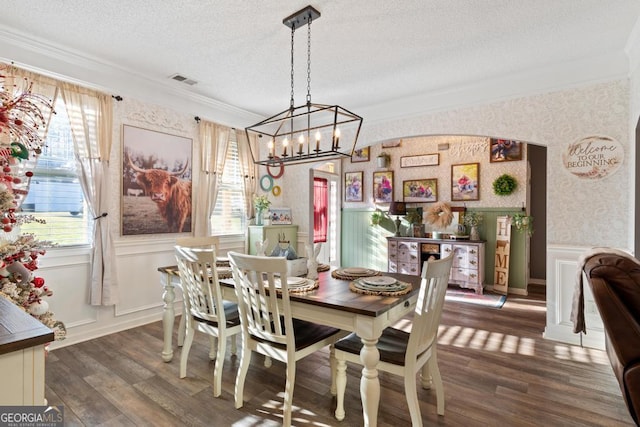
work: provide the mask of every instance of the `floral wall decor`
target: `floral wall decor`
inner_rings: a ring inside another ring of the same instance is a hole
[[[46,248],[51,247],[52,243],[37,241],[32,234],[19,234],[19,228],[21,224],[34,221],[43,222],[30,215],[15,215],[28,192],[30,180],[43,143],[40,135],[46,124],[43,112],[53,112],[52,102],[32,92],[32,85],[25,79],[20,79],[7,73],[8,69],[0,69],[0,220],[2,224],[0,230],[0,297],[7,298],[53,330],[56,340],[65,339],[66,329],[63,323],[55,319],[45,298],[52,295],[52,291],[45,284],[45,279],[36,275],[38,258],[46,253]]]

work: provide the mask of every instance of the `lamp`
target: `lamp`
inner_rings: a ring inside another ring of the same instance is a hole
[[[395,236],[400,236],[400,225],[401,221],[398,216],[406,215],[406,206],[404,202],[392,201],[389,208],[389,215],[396,215],[395,225],[396,229]]]
[[[312,103],[310,91],[310,65],[311,23],[320,17],[320,13],[310,5],[283,20],[284,24],[291,28],[291,96],[289,108],[260,122],[245,128],[245,132],[248,139],[250,134],[254,133],[268,138],[259,138],[257,147],[249,146],[254,163],[270,166],[311,162],[322,160],[351,157],[355,148],[363,118],[340,106]],[[294,107],[294,38],[295,30],[307,22],[307,89],[306,104]]]

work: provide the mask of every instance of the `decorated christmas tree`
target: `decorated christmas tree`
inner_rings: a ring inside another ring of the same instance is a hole
[[[54,331],[56,340],[64,339],[66,331],[63,323],[55,319],[45,298],[53,295],[43,278],[36,275],[38,258],[46,253],[46,248],[52,247],[53,243],[38,241],[32,234],[20,234],[20,225],[31,221],[44,222],[31,215],[16,215],[24,199],[28,193],[30,182],[37,159],[42,150],[42,131],[46,125],[45,114],[53,112],[52,102],[37,94],[32,93],[32,85],[25,79],[20,79],[10,75],[7,68],[2,68],[0,74],[0,221],[0,296],[8,298]]]

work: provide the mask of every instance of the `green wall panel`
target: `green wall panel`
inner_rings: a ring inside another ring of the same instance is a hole
[[[522,210],[518,208],[509,209],[493,208],[474,208],[467,210],[481,213],[483,216],[483,222],[479,229],[480,235],[482,240],[486,240],[485,283],[491,286],[494,282],[495,256],[497,221],[498,216],[512,215],[516,213],[522,213]],[[510,288],[526,290],[528,279],[526,260],[526,246],[527,234],[516,230],[512,227],[511,238],[508,286]]]
[[[383,271],[387,271],[387,236],[393,235],[394,226],[392,221],[387,219],[379,226],[370,226],[371,209],[343,209],[342,214],[341,265],[345,267],[360,267],[377,269]],[[485,284],[492,285],[494,281],[496,235],[496,220],[498,216],[509,215],[523,212],[518,208],[509,209],[493,208],[476,208],[467,210],[483,213],[483,222],[479,229],[482,240],[486,240],[485,277]],[[526,248],[527,234],[516,230],[512,228],[511,241],[511,248],[509,268],[509,288],[526,290],[528,281]]]

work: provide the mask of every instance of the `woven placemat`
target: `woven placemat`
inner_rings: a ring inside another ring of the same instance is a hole
[[[315,279],[314,282],[302,287],[289,288],[289,292],[292,293],[302,293],[311,291],[317,289],[319,286],[319,282]]]
[[[360,289],[356,287],[353,281],[349,283],[350,290],[355,293],[367,295],[384,296],[399,296],[404,295],[412,291],[412,286],[410,283],[402,282],[397,282],[406,285],[405,289],[397,291],[380,291],[366,290]]]
[[[369,269],[371,273],[366,275],[350,275],[344,272],[344,269],[338,269],[331,272],[332,277],[337,279],[346,280],[356,280],[361,278],[368,277],[377,276],[383,274],[379,271],[373,270],[374,269]]]
[[[315,280],[311,283],[306,284],[308,285],[291,287],[288,288],[290,294],[291,293],[303,293],[311,291],[316,289],[320,286],[318,280]],[[281,288],[276,288],[277,292],[281,292]]]
[[[317,271],[320,272],[329,271],[330,269],[330,265],[326,264],[319,264],[317,268]]]
[[[218,277],[218,279],[229,279],[233,277],[232,271],[230,267],[217,267],[216,270]]]

